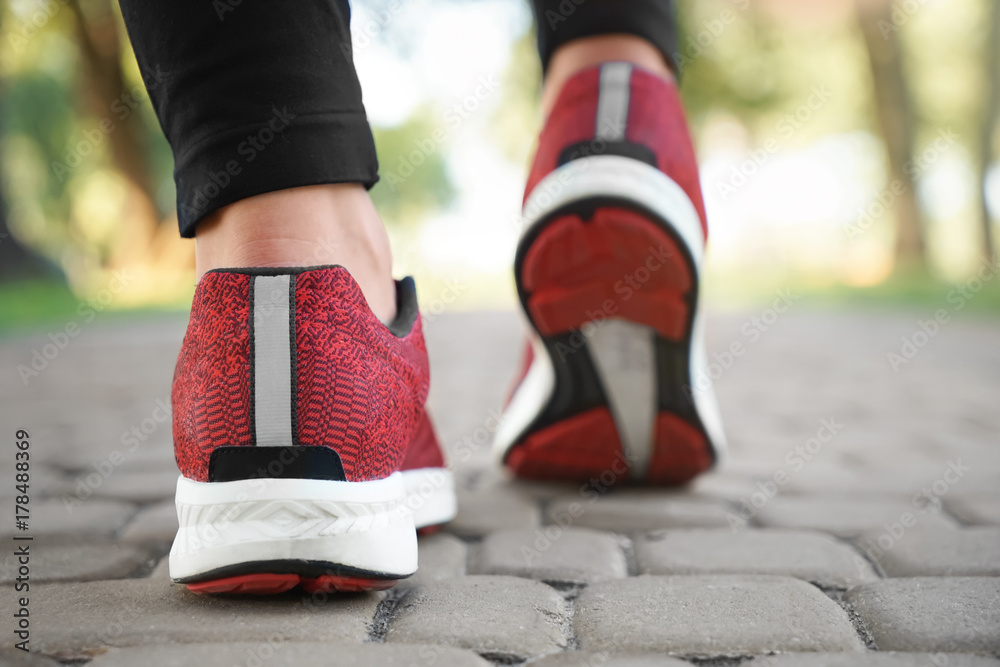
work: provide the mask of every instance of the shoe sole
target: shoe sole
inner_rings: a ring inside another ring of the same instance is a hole
[[[533,331],[533,364],[522,385],[536,384],[517,391],[507,411],[517,413],[505,433],[498,432],[498,455],[517,476],[547,480],[584,480],[598,478],[605,484],[627,478],[652,484],[680,485],[712,466],[724,441],[711,387],[693,382],[703,361],[698,306],[698,270],[704,249],[698,215],[680,187],[656,169],[627,157],[588,157],[560,168],[537,186],[525,207],[531,221],[519,246],[514,266],[521,306]],[[531,217],[533,201],[546,201],[545,188],[557,185],[559,190]]]
[[[180,526],[169,556],[171,578],[196,593],[278,594],[299,586],[307,592],[354,592],[386,589],[417,571],[416,529],[445,522],[454,516],[454,483],[450,472],[439,467],[400,472],[381,480],[356,482],[298,479],[257,479],[226,482],[198,482],[182,477],[178,478],[176,502]]]

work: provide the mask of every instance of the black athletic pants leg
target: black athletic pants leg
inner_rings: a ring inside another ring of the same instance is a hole
[[[351,56],[350,7],[347,0],[246,1],[222,0],[120,0],[127,29],[155,110],[174,155],[180,235],[192,238],[199,220],[229,203],[271,191],[314,184],[351,182],[371,187],[378,179],[378,162]],[[634,34],[652,42],[670,60],[676,43],[671,0],[532,0],[538,24],[538,45],[544,67],[559,46],[580,37],[617,33]]]

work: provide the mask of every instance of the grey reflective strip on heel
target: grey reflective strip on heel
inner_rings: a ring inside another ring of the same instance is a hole
[[[608,141],[620,141],[625,138],[630,96],[630,83],[632,67],[629,63],[614,62],[603,65],[600,72],[598,103],[596,121],[596,137]]]
[[[294,341],[294,302],[291,295],[294,289],[295,275],[279,275],[275,276],[254,276],[252,294],[252,346],[251,357],[255,446],[290,446],[295,444],[293,416],[294,405],[293,384],[295,359],[293,355]]]

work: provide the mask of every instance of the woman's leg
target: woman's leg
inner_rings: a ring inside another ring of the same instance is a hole
[[[197,0],[121,0],[123,16],[154,107],[174,154],[178,214],[181,236],[195,237],[198,275],[215,268],[342,264],[358,282],[376,315],[385,322],[392,318],[396,307],[388,238],[365,190],[377,181],[377,158],[352,60],[348,0],[318,0],[230,4]]]
[[[539,55],[546,75],[542,101],[543,112],[547,115],[566,81],[576,72],[608,62],[619,61],[631,63],[671,79],[676,71],[673,60],[677,40],[672,0],[590,0],[579,4],[565,0],[532,0],[537,26]]]

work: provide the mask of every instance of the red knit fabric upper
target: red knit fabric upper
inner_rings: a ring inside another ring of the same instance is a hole
[[[707,225],[695,154],[676,85],[649,72],[633,66],[631,75],[625,140],[646,146],[656,155],[658,167],[685,191],[699,214],[703,231],[707,236]],[[580,142],[594,140],[597,134],[597,111],[600,88],[600,68],[596,67],[579,72],[565,83],[540,135],[539,144],[525,193],[525,201],[540,181],[557,168],[560,155],[566,148]]]
[[[362,481],[385,477],[398,470],[421,417],[429,388],[429,366],[419,315],[409,335],[397,339],[371,312],[357,284],[343,268],[337,268],[302,273],[296,282],[297,414],[299,445],[331,445],[340,455],[348,481]]]
[[[233,273],[208,273],[200,281],[195,293],[188,329],[176,364],[171,397],[176,461],[181,473],[191,479],[207,482],[209,457],[215,448],[222,445],[251,445],[249,335],[249,288],[251,276]]]
[[[423,450],[438,446],[424,409],[429,386],[428,361],[419,314],[410,332],[400,339],[373,315],[358,285],[342,267],[312,269],[297,274],[295,284],[295,425],[298,445],[331,447],[339,453],[348,482],[383,478],[400,469],[412,439],[420,440],[421,461],[442,461]],[[253,275],[222,272],[206,274],[197,287],[187,334],[176,367],[172,394],[175,453],[182,475],[197,481],[208,481],[208,464],[212,451],[219,446],[251,446],[251,378],[249,332],[249,288]]]

